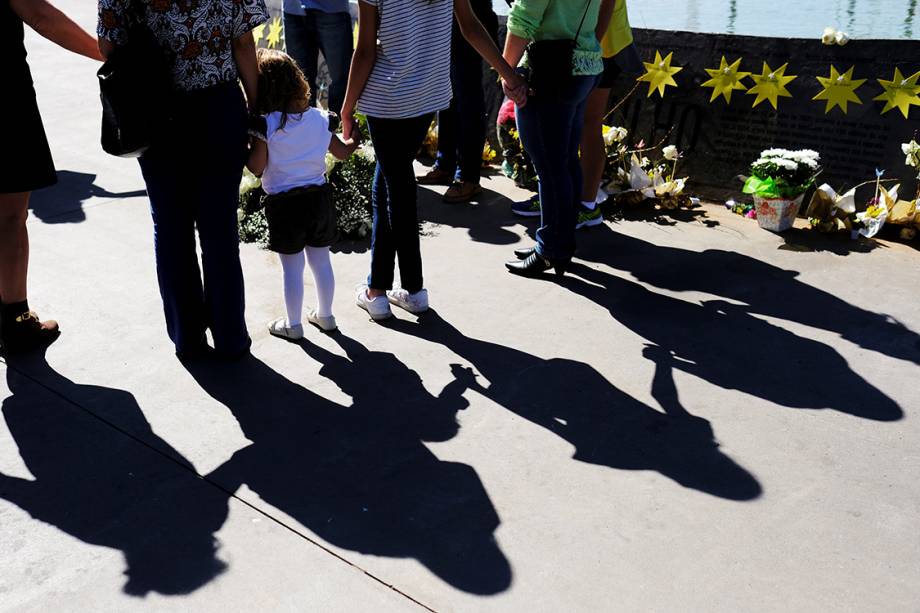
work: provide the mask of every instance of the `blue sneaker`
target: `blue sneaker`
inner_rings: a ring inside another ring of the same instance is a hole
[[[596,226],[603,223],[603,216],[599,206],[597,206],[593,209],[588,209],[582,205],[579,205],[579,210],[577,220],[576,229],[580,229],[586,227]]]
[[[541,209],[539,195],[535,195],[527,201],[512,203],[511,209],[514,214],[523,217],[537,217],[541,215]]]

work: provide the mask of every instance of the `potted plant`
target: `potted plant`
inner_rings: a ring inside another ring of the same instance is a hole
[[[814,186],[816,178],[820,171],[819,163],[820,157],[817,152],[809,150],[790,151],[785,149],[769,149],[762,152],[759,158],[751,165],[751,175],[746,181],[743,189],[744,193],[753,195],[759,225],[765,229],[776,232],[785,231],[792,226],[807,191]]]

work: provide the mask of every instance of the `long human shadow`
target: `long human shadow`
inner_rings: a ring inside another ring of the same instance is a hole
[[[701,252],[655,244],[617,232],[604,225],[580,235],[578,257],[630,273],[638,280],[658,288],[674,291],[698,291],[743,303],[745,312],[773,317],[836,333],[842,338],[861,347],[887,356],[920,364],[920,335],[902,323],[882,312],[869,311],[853,305],[832,294],[799,280],[797,271],[784,269],[747,255],[716,249],[708,249]],[[785,360],[796,359],[791,355],[786,355]]]
[[[546,429],[573,445],[575,460],[618,469],[656,471],[685,487],[726,499],[740,501],[753,500],[761,495],[761,487],[755,477],[720,450],[709,421],[687,412],[680,403],[676,389],[668,380],[657,378],[652,390],[665,412],[655,410],[615,387],[602,374],[586,363],[562,358],[545,359],[514,348],[466,336],[432,310],[414,323],[400,320],[391,324],[394,329],[442,345],[471,364],[489,382],[488,386],[478,384],[472,388],[506,409]]]
[[[52,186],[32,193],[29,204],[34,216],[46,223],[79,223],[85,221],[86,215],[82,208],[84,202],[94,197],[105,198],[128,198],[146,195],[146,190],[138,190],[127,192],[111,192],[95,184],[96,175],[87,173],[63,170],[57,172],[58,182]]]
[[[561,285],[607,309],[615,320],[647,341],[654,350],[656,365],[670,372],[681,370],[725,389],[740,391],[789,408],[816,409],[832,409],[858,417],[882,421],[896,421],[904,415],[899,405],[856,373],[836,350],[820,342],[803,337],[751,315],[746,307],[720,300],[695,303],[654,292],[635,282],[580,264],[571,266],[572,275],[558,281]]]
[[[218,558],[214,535],[227,518],[228,496],[214,487],[203,484],[191,471],[176,464],[192,465],[154,433],[133,396],[124,390],[75,383],[53,370],[42,355],[7,359],[6,378],[12,394],[3,401],[2,414],[33,480],[0,474],[0,498],[16,505],[36,518],[83,542],[122,551],[126,563],[124,593],[141,597],[153,592],[168,595],[188,594],[209,582],[226,568]],[[112,408],[131,432],[156,446],[158,451],[119,431],[67,400],[92,398],[93,402]],[[50,392],[34,382],[37,377],[55,392]],[[163,458],[164,449],[171,459]]]
[[[428,189],[419,189],[419,218],[424,221],[456,228],[466,229],[471,239],[478,242],[500,245],[512,245],[521,240],[517,233],[509,229],[521,223],[521,219],[515,219],[510,210],[511,201],[500,193],[485,189],[472,203],[450,204],[443,202],[440,195]]]
[[[439,460],[422,442],[450,440],[459,431],[455,413],[467,406],[461,394],[469,384],[467,373],[455,368],[458,378],[435,397],[425,390],[420,377],[389,353],[371,352],[340,334],[333,337],[347,352],[347,357],[339,356],[303,341],[304,352],[323,363],[322,372],[354,399],[350,407],[334,403],[286,379],[253,356],[234,364],[185,364],[204,390],[231,410],[251,444],[237,452],[206,478],[234,493],[244,484],[264,501],[288,515],[323,540],[339,548],[377,556],[416,559],[445,582],[467,592],[486,595],[505,591],[511,583],[511,568],[493,536],[500,520],[476,472],[467,465]]]

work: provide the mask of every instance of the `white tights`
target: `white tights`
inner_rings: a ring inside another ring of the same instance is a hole
[[[317,295],[317,315],[321,317],[327,317],[332,315],[332,305],[335,288],[335,281],[330,259],[330,252],[329,247],[308,247],[304,251],[294,254],[279,254],[283,270],[284,288],[284,295],[289,326],[294,326],[302,323],[302,318],[304,295],[304,285],[305,253],[313,276]]]

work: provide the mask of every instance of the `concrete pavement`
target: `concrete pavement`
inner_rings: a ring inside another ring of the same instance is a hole
[[[366,246],[345,244],[333,259],[339,286],[334,309],[343,334],[326,337],[311,330],[301,345],[270,338],[264,325],[281,312],[280,270],[272,254],[243,247],[253,357],[238,364],[182,367],[165,336],[155,279],[149,218],[136,163],[107,157],[97,148],[98,110],[92,65],[30,35],[28,42],[41,107],[63,183],[37,197],[30,226],[33,247],[31,301],[40,313],[61,319],[64,335],[46,354],[0,364],[0,610],[171,610],[466,611],[915,611],[920,603],[920,497],[916,382],[920,373],[917,252],[908,246],[882,243],[869,251],[799,232],[782,239],[715,207],[672,225],[633,220],[610,223],[580,234],[579,261],[564,281],[511,278],[500,265],[533,229],[510,216],[509,202],[525,196],[502,178],[486,180],[487,197],[475,207],[445,206],[428,190],[423,199],[425,273],[435,312],[378,326],[352,304],[351,287],[367,274]],[[93,24],[93,3],[62,2],[84,25]]]

